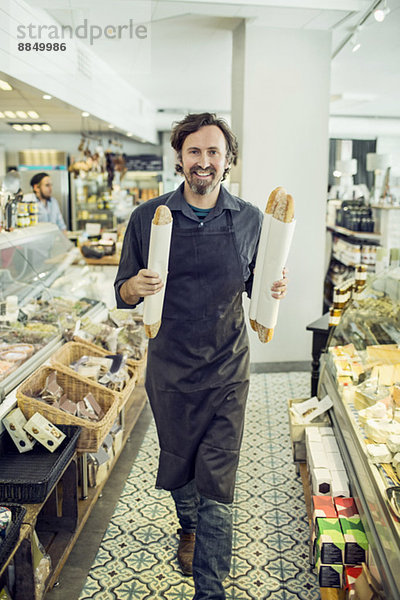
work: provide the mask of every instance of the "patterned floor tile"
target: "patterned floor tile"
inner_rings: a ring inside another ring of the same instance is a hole
[[[292,460],[287,409],[288,397],[309,397],[310,373],[252,374],[240,464],[238,470],[233,512],[234,524],[233,552],[231,573],[225,584],[227,600],[319,600],[319,591],[315,574],[310,571],[308,560],[309,531],[301,480],[296,474]],[[156,431],[153,423],[149,429],[117,505],[79,600],[191,600],[194,594],[193,579],[181,575],[176,558],[178,524],[170,494],[154,488],[158,451]]]

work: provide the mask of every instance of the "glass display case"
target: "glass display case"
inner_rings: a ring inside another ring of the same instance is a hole
[[[96,314],[104,305],[81,294],[74,296],[71,290],[61,289],[62,277],[79,252],[55,224],[41,223],[35,226],[8,232],[0,232],[0,401],[25,378],[48,358],[61,343],[63,333],[74,328],[77,321],[84,314]]]
[[[369,565],[373,573],[381,582],[388,600],[400,600],[400,505],[396,501],[400,488],[400,270],[397,266],[371,278],[364,289],[343,312],[339,324],[331,330],[321,372],[319,384],[319,397],[328,393],[333,402],[331,417],[337,439],[349,477],[352,493],[357,503],[370,546]]]

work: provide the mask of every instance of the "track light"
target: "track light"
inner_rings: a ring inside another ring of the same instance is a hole
[[[384,0],[383,4],[379,5],[374,11],[374,17],[377,22],[383,22],[385,18],[390,11],[390,9],[387,5],[387,0]]]

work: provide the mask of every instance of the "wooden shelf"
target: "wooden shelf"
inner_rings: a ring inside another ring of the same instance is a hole
[[[78,500],[78,522],[77,527],[71,536],[63,554],[52,573],[46,588],[46,591],[52,588],[57,581],[60,573],[72,549],[99,497],[107,480],[119,457],[144,407],[147,397],[143,386],[139,385],[133,391],[131,397],[125,405],[125,425],[121,449],[115,456],[110,466],[107,477],[102,483],[95,487],[88,487],[88,497],[84,500]]]
[[[16,588],[13,598],[17,600],[26,600],[34,597],[34,576],[31,539],[35,529],[40,541],[51,558],[51,564],[52,570],[45,587],[43,596],[54,586],[65,563],[70,553],[110,475],[144,407],[147,397],[142,383],[138,383],[124,407],[124,426],[121,447],[114,457],[108,469],[107,477],[97,487],[89,487],[86,499],[77,500],[80,493],[77,478],[77,453],[73,456],[46,499],[43,503],[25,505],[27,512],[20,530],[19,538],[10,556],[1,570],[0,577],[4,573],[11,560],[15,560],[16,582]]]
[[[376,241],[380,241],[381,237],[380,233],[367,232],[363,232],[353,231],[343,227],[337,226],[331,227],[333,226],[327,226],[327,229],[335,233],[338,233],[347,237],[351,237],[362,240]]]
[[[308,518],[310,527],[311,527],[312,518],[311,497],[312,496],[309,481],[309,476],[306,463],[299,463],[299,470],[302,481],[304,491],[307,513]],[[321,600],[345,600],[345,593],[344,589],[330,588],[320,588],[320,592]]]

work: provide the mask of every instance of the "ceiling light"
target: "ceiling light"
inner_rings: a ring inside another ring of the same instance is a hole
[[[23,131],[23,129],[22,125],[18,124],[14,124],[12,125],[13,129],[14,129],[18,131]]]
[[[42,126],[42,130],[45,131],[51,131],[51,126],[48,124],[43,124]]]
[[[13,89],[11,85],[7,82],[3,80],[0,80],[0,89],[3,91],[12,91]]]
[[[377,7],[374,12],[374,16],[375,20],[379,22],[383,22],[385,18],[390,11],[389,6],[388,8],[387,4],[386,0],[385,0],[383,4],[382,6],[382,4]]]
[[[114,127],[114,125],[110,124],[109,123],[108,128],[113,129]]]
[[[16,117],[15,113],[12,111],[6,110],[8,111],[4,111],[4,115],[8,118],[15,119]]]
[[[133,135],[133,133],[131,132],[127,132],[126,136],[127,134],[127,137],[132,137]]]
[[[36,131],[41,131],[42,129],[41,125],[39,124],[33,124],[32,127],[33,130]]]
[[[31,110],[32,111],[28,111],[27,114],[28,114],[30,118],[35,119],[39,118],[39,114],[35,111]]]
[[[90,115],[90,113],[85,111],[86,112],[82,112],[81,115],[83,117],[89,117]]]
[[[42,96],[43,99],[48,100],[52,99],[52,97],[53,96],[46,94]]]
[[[5,118],[5,116],[3,112],[0,112],[0,118]]]
[[[29,131],[33,130],[32,129],[32,126],[29,124],[23,124],[22,126],[24,130]]]
[[[21,119],[27,119],[27,113],[24,111],[16,111],[16,116]]]

